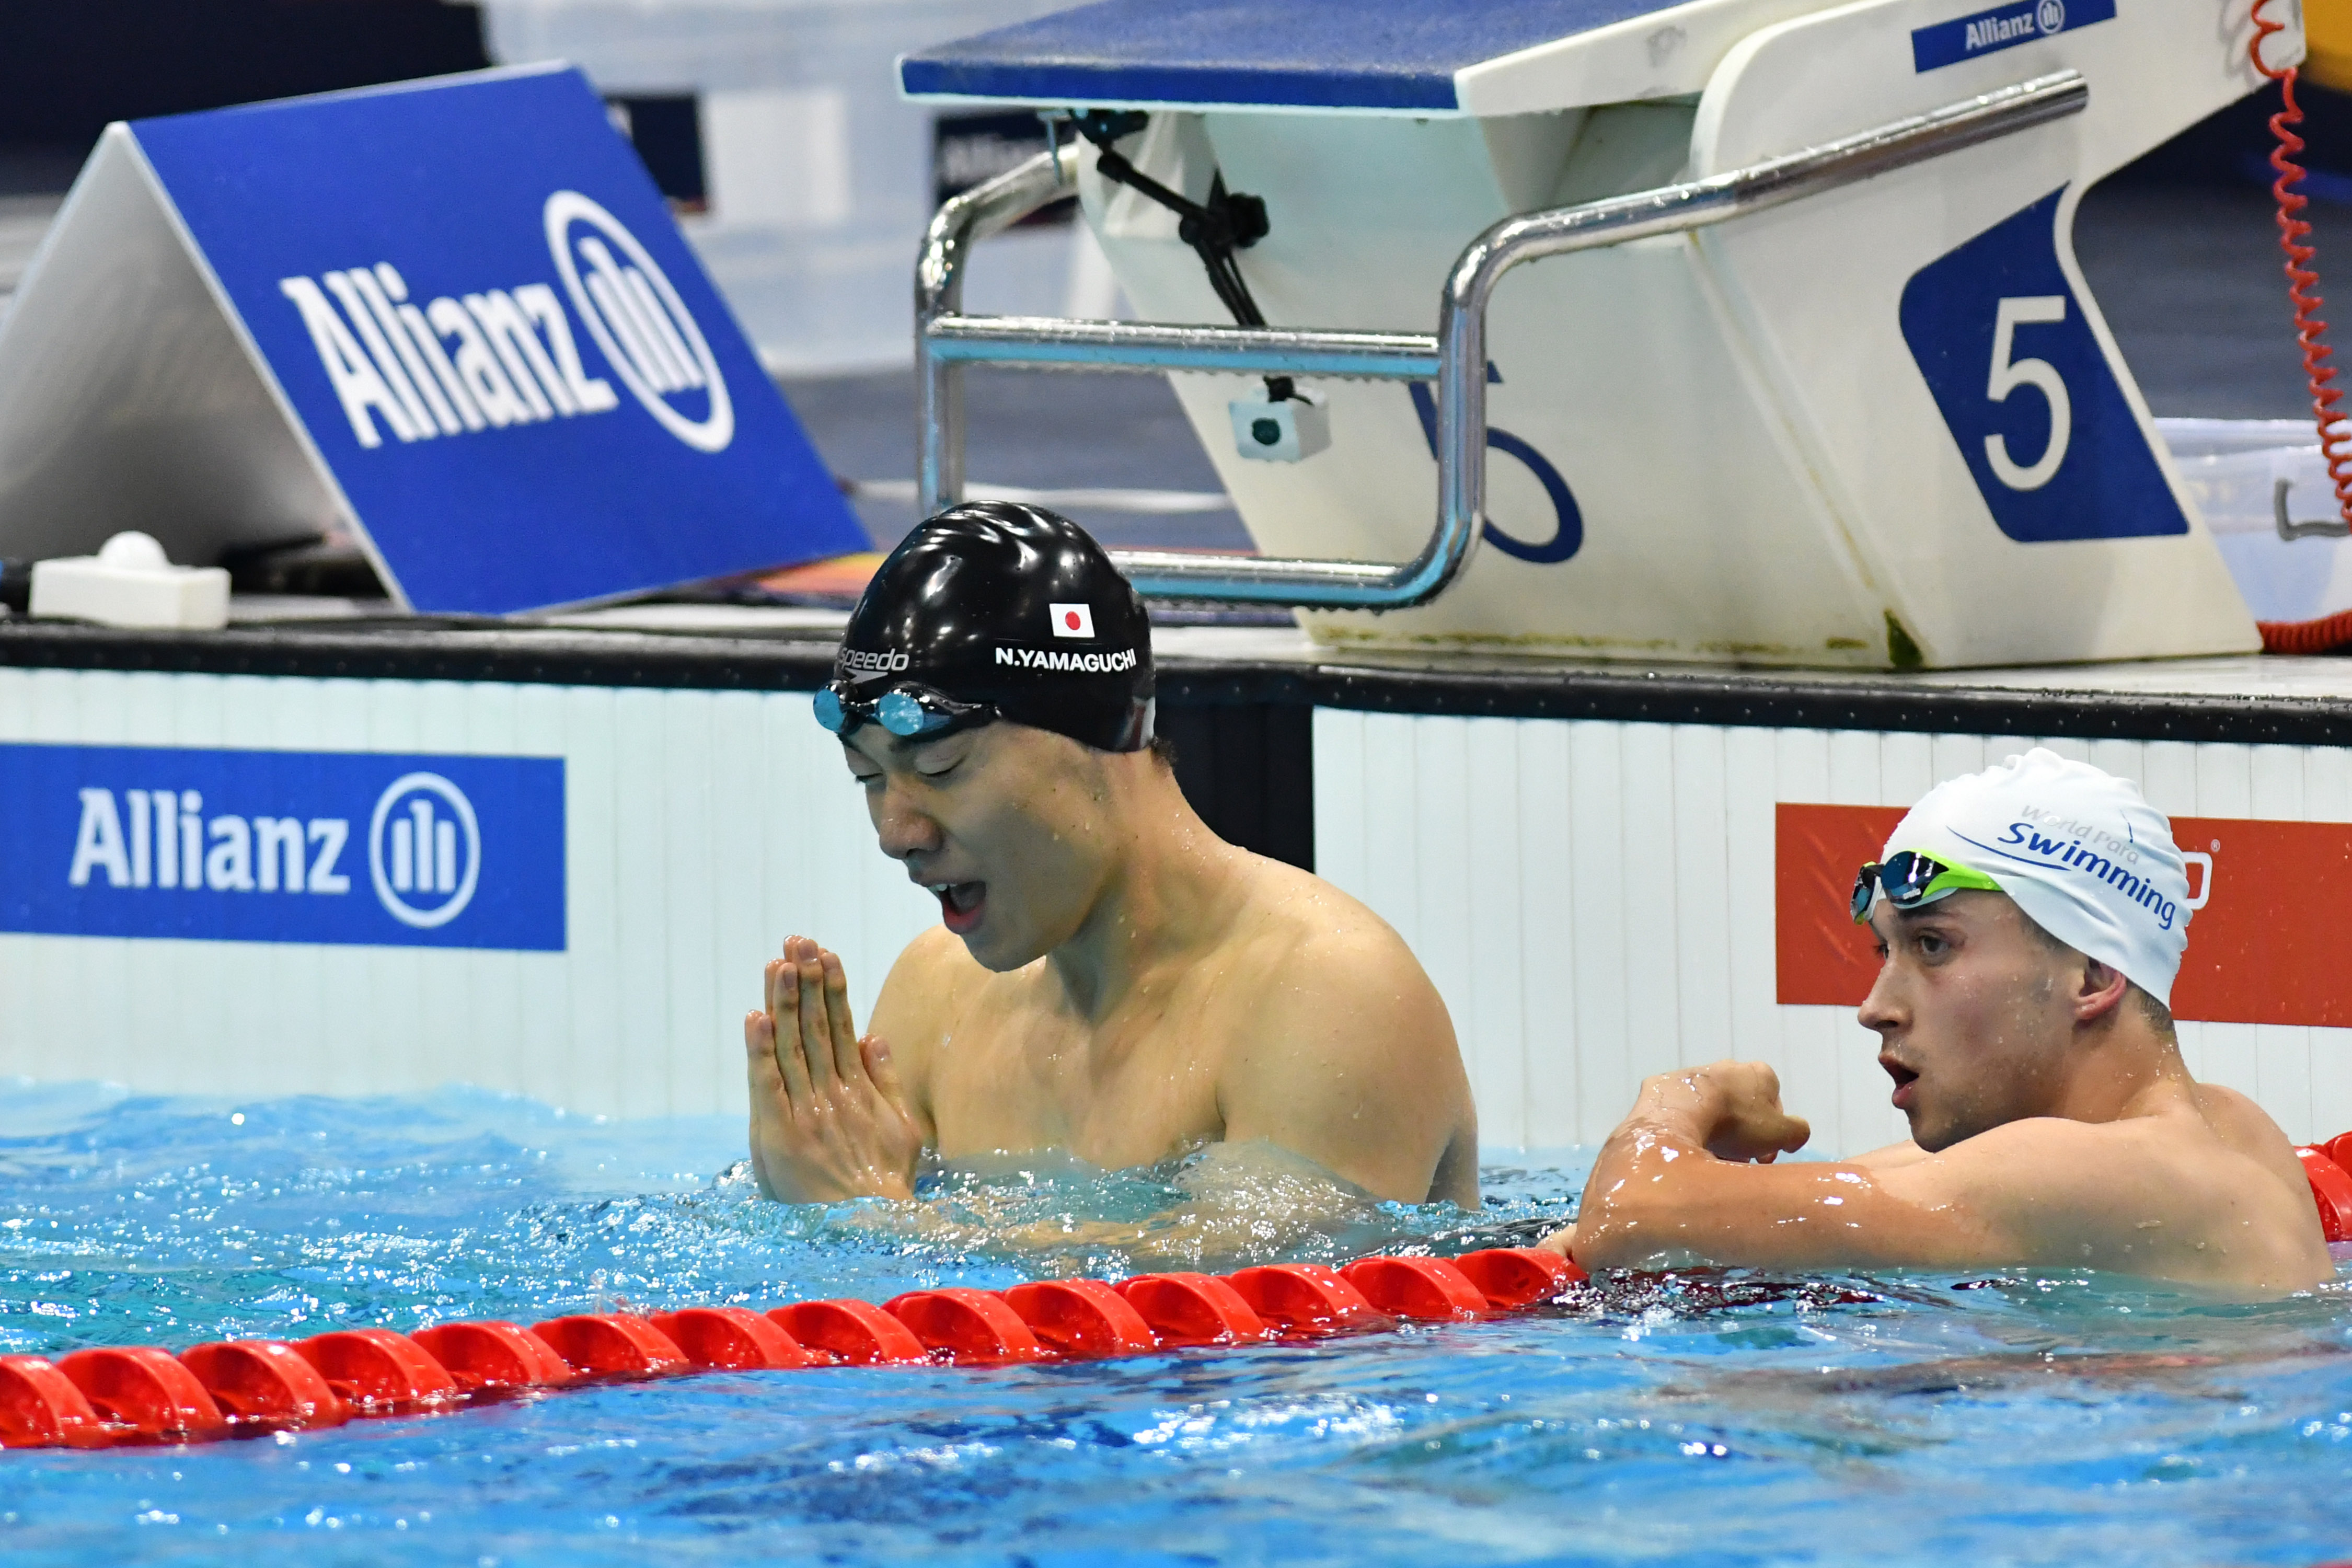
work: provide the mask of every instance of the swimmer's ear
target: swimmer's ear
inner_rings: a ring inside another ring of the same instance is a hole
[[[2078,1024],[2088,1024],[2099,1021],[2113,1014],[2128,990],[2130,983],[2121,972],[2101,961],[2084,955],[2080,986],[2074,1000],[2074,1009]]]

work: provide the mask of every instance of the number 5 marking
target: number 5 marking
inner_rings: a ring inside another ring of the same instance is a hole
[[[2064,296],[2003,297],[1998,303],[1987,395],[1994,403],[2005,402],[2011,392],[2021,385],[2036,388],[2047,401],[2051,426],[2043,453],[2028,467],[2012,461],[2003,434],[1995,433],[1985,437],[1986,455],[1994,474],[2007,488],[2021,491],[2037,490],[2053,478],[2066,455],[2071,434],[2071,402],[2065,384],[2055,367],[2041,358],[2011,359],[2015,331],[2020,324],[2053,323],[2064,321],[2067,302]]]
[[[1550,539],[1530,543],[1503,531],[1490,520],[1483,521],[1482,540],[1508,555],[1537,564],[1557,563],[1572,558],[1581,546],[1582,530],[1580,509],[1558,469],[1523,438],[1489,426],[1486,436],[1487,447],[1518,458],[1539,482],[1555,509],[1556,527]],[[1437,416],[1433,397],[1425,384],[1410,383],[1408,389],[1433,458],[1438,455]],[[1487,366],[1490,384],[1501,381],[1491,363]]]

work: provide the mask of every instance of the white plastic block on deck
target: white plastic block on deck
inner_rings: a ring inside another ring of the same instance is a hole
[[[1272,231],[1239,262],[1272,324],[1430,331],[1445,277],[1468,241],[1503,217],[1718,174],[2070,68],[2090,87],[2084,112],[1721,226],[1533,263],[1505,279],[1489,312],[1487,527],[1462,579],[1423,609],[1306,616],[1324,640],[1788,664],[1957,666],[2249,651],[2258,638],[2218,550],[2170,465],[2072,254],[2071,216],[2087,186],[2190,123],[2255,89],[2245,0],[2016,0],[1970,14],[1948,0],[1477,3],[1268,4],[1249,30],[1221,26],[1206,1],[1114,0],[910,57],[901,84],[933,100],[1144,108],[1150,123],[1119,148],[1148,174],[1199,201],[1214,177],[1264,199]],[[1425,386],[1313,381],[1332,426],[1328,451],[1293,465],[1243,460],[1226,405],[1250,384],[1233,376],[1177,375],[1178,394],[1255,541],[1268,554],[1399,561],[1421,549],[1435,518],[1434,405]],[[1140,320],[1214,322],[1227,319],[1171,213],[1092,171],[1079,180],[1085,207]],[[2300,49],[2293,30],[2273,43],[2282,62]]]
[[[113,626],[197,630],[217,629],[226,625],[230,574],[224,568],[173,566],[158,542],[143,532],[125,531],[110,537],[95,556],[56,558],[35,563],[31,575],[29,609],[34,616],[79,618]]]

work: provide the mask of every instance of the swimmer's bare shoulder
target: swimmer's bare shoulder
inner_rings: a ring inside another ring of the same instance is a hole
[[[2299,1197],[2307,1192],[2308,1183],[2291,1141],[2276,1123],[2251,1097],[2220,1085],[2200,1082],[2194,1085],[2194,1100],[2210,1131],[2227,1147],[2255,1162]]]
[[[2028,1118],[1981,1132],[1935,1155],[1872,1172],[1885,1196],[1925,1214],[1965,1214],[1977,1223],[1994,1253],[2022,1263],[2093,1268],[2274,1293],[2316,1285],[2334,1272],[2298,1166],[2289,1182],[2266,1154],[2271,1140],[2293,1160],[2284,1136],[2251,1101],[2220,1089],[2222,1128],[2201,1103],[2168,1113],[2094,1123],[2048,1117]]]
[[[992,974],[971,957],[962,941],[942,925],[931,925],[909,942],[886,976],[870,1020],[870,1032],[887,1042],[910,1102],[908,1108],[924,1128],[928,1142],[936,1143],[938,1134],[932,1091],[939,1048],[988,987]]]
[[[1403,940],[1370,910],[1323,879],[1280,862],[1251,856],[1249,897],[1235,928],[1225,994],[1232,1000],[1218,1085],[1228,1140],[1265,1139],[1309,1157],[1368,1191],[1408,1202],[1448,1200],[1469,1208],[1477,1205],[1475,1114],[1456,1038],[1444,1000]]]

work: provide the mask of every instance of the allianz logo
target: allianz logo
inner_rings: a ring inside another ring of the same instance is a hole
[[[729,391],[708,341],[666,273],[636,237],[601,205],[575,191],[550,195],[541,221],[562,296],[547,280],[415,300],[405,275],[391,260],[279,279],[279,291],[299,312],[356,439],[363,448],[381,448],[385,430],[403,445],[614,412],[622,405],[609,380],[592,372],[584,352],[591,348],[637,404],[677,439],[709,454],[730,444],[735,425]]]
[[[67,878],[69,886],[139,890],[343,896],[352,889],[352,873],[343,864],[352,825],[348,817],[218,814],[207,816],[202,792],[152,784],[144,788],[81,787],[79,826]],[[419,771],[401,776],[380,794],[368,824],[368,873],[373,890],[387,912],[405,925],[424,930],[445,925],[468,907],[479,883],[482,837],[474,809],[461,789],[441,775]]]
[[[1968,52],[2006,45],[2027,37],[2053,35],[2065,30],[2066,16],[2063,0],[2041,0],[2008,15],[1994,15],[1967,21],[1963,46]]]

